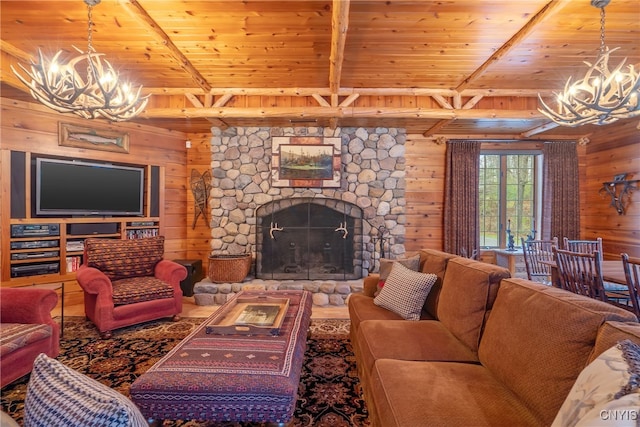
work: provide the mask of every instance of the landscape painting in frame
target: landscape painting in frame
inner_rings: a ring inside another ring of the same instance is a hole
[[[272,186],[277,187],[340,187],[341,148],[341,138],[307,137],[272,137]]]

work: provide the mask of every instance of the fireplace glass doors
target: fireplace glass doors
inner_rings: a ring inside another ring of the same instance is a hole
[[[270,202],[257,209],[256,244],[256,277],[263,279],[275,279],[279,280],[300,279],[348,280],[362,277],[362,210],[355,205],[338,200],[315,198],[293,198]]]

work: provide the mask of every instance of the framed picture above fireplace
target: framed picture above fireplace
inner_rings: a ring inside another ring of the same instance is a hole
[[[340,187],[341,154],[341,137],[309,137],[291,136],[289,137],[272,137],[272,186],[277,187]]]

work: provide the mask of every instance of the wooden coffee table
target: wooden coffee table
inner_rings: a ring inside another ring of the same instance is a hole
[[[311,315],[312,297],[308,291],[245,291],[238,294],[224,305],[131,385],[130,395],[145,417],[152,420],[196,420],[242,422],[285,423],[291,419],[296,404],[297,393]],[[216,316],[236,302],[239,297],[262,296],[290,300],[277,335],[265,334],[223,334],[207,333],[207,326],[216,321]]]

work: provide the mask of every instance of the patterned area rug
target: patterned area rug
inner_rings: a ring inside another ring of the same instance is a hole
[[[363,399],[349,337],[349,320],[321,320],[313,319],[311,325],[299,388],[297,405],[288,427],[315,426],[349,427],[369,426],[366,407]],[[159,320],[117,330],[111,339],[101,341],[94,326],[82,317],[64,317],[64,336],[61,340],[61,353],[57,358],[66,365],[105,384],[127,396],[132,382],[149,368],[202,322],[204,318],[184,318],[178,322]],[[29,375],[1,389],[2,410],[8,413],[21,424],[24,401]],[[186,420],[182,421],[165,421],[163,426],[207,427],[240,426],[255,426],[250,423],[211,423]]]

